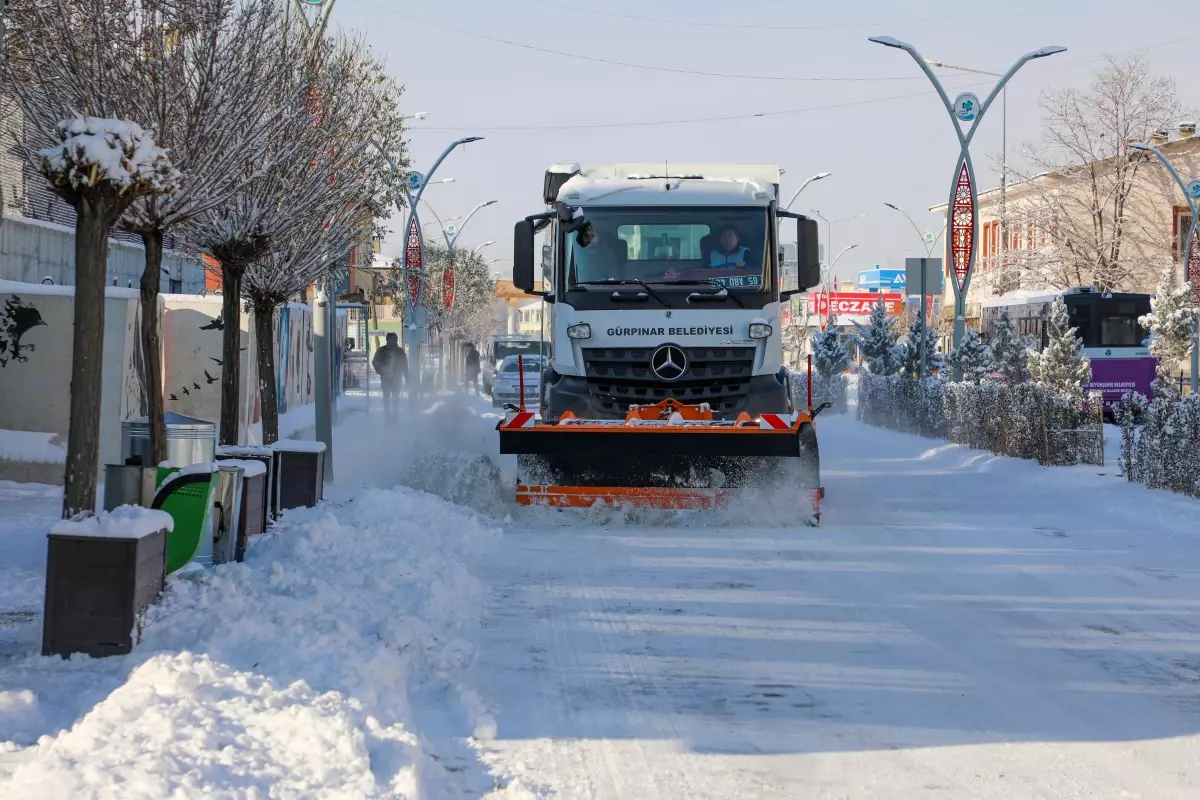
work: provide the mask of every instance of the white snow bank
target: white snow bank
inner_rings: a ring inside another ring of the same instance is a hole
[[[244,477],[249,478],[265,475],[267,471],[266,464],[258,460],[223,459],[217,462],[217,466],[232,467],[237,467],[243,469],[244,473]]]
[[[169,532],[173,530],[174,520],[167,512],[130,505],[123,505],[111,511],[79,519],[63,520],[53,525],[50,531],[50,535],[66,535],[124,539],[129,538],[141,538],[165,529]]]
[[[65,464],[66,456],[66,442],[60,435],[53,432],[0,430],[0,460],[36,463]],[[0,292],[5,291],[0,285]]]
[[[23,295],[73,297],[75,287],[71,285],[56,285],[0,280],[0,293]],[[140,299],[140,290],[126,287],[105,286],[105,296],[109,298]]]
[[[24,657],[0,663],[0,741],[0,785],[4,797],[304,797],[447,796],[437,782],[460,779],[430,754],[413,717],[411,696],[418,691],[455,697],[471,662],[485,593],[462,564],[467,555],[484,553],[500,535],[470,513],[418,492],[367,490],[337,507],[292,512],[272,535],[252,541],[245,563],[218,566],[187,579],[173,579],[161,602],[151,610],[144,641],[130,656],[97,660],[40,658],[33,642]],[[483,734],[495,724],[476,701],[469,724]]]

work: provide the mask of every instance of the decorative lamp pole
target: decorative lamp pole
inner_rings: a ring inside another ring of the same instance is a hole
[[[1192,283],[1194,311],[1196,318],[1193,323],[1190,371],[1190,385],[1192,396],[1198,396],[1200,385],[1200,314],[1195,307],[1200,307],[1200,234],[1200,225],[1198,225],[1198,209],[1200,209],[1200,179],[1194,179],[1185,183],[1177,170],[1158,148],[1142,143],[1130,143],[1130,147],[1135,150],[1151,153],[1164,165],[1184,195],[1191,215],[1191,220],[1187,238],[1183,251],[1184,279]]]
[[[960,147],[958,162],[951,185],[947,215],[947,265],[950,269],[955,297],[955,314],[953,344],[957,348],[965,332],[966,298],[976,258],[977,208],[977,193],[969,146],[987,110],[1009,81],[1026,62],[1066,51],[1064,47],[1050,46],[1025,54],[1000,78],[984,101],[971,92],[960,93],[952,102],[928,62],[912,45],[888,36],[869,37],[869,41],[907,52],[931,81],[951,119]],[[961,122],[971,123],[964,133]],[[960,379],[961,373],[956,367],[955,378]]]
[[[784,208],[787,211],[790,207],[805,188],[810,184],[814,182],[831,176],[831,172],[820,172],[810,177],[804,181],[792,196]]]

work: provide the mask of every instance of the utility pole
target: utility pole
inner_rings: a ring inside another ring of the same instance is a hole
[[[870,37],[869,41],[907,52],[931,81],[949,116],[959,143],[959,156],[949,195],[947,214],[947,264],[950,268],[955,296],[954,347],[958,346],[965,333],[966,298],[976,260],[978,223],[978,200],[969,146],[987,110],[1013,76],[1028,61],[1064,52],[1064,47],[1050,46],[1025,54],[1003,75],[983,101],[971,92],[960,93],[952,102],[928,62],[914,46],[889,36]],[[961,369],[955,368],[955,380],[961,380]],[[960,123],[970,123],[965,132]]]
[[[325,445],[323,481],[329,485],[334,479],[333,420],[335,400],[333,368],[337,361],[334,351],[337,344],[336,289],[332,266],[320,282],[314,309],[313,331],[314,335],[314,352],[315,436]],[[305,27],[305,48],[307,56],[312,57],[322,39],[336,0],[291,0],[298,18]],[[291,15],[289,7],[284,5],[284,23],[285,33]]]

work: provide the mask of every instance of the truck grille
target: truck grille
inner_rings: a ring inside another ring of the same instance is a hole
[[[737,413],[745,406],[754,365],[755,349],[751,347],[682,347],[688,362],[686,371],[682,377],[672,382],[664,382],[651,371],[650,360],[655,348],[585,348],[583,352],[586,378],[592,399],[603,411],[623,416],[630,404],[653,404],[670,397],[685,403],[708,403],[715,413]]]

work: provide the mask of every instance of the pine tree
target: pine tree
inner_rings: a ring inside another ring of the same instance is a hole
[[[1069,326],[1068,311],[1062,299],[1058,298],[1053,304],[1047,328],[1048,341],[1041,353],[1031,352],[1028,359],[1028,368],[1033,381],[1059,395],[1078,403],[1083,401],[1083,388],[1091,379],[1090,360],[1083,354],[1080,341],[1076,336],[1076,329]]]
[[[934,372],[943,370],[945,365],[945,357],[937,350],[937,336],[934,330],[923,324],[922,318],[917,314],[909,325],[907,341],[903,347],[903,360],[902,367],[904,374],[914,379],[918,378],[920,373],[921,355],[920,346],[923,338],[925,347],[926,375],[930,375]]]
[[[1002,311],[997,322],[994,339],[991,345],[991,351],[996,371],[1000,372],[1008,385],[1016,385],[1029,379],[1028,360],[1028,352],[1033,345],[1031,337],[1019,337],[1014,334],[1011,320],[1007,311]]]
[[[973,383],[979,383],[990,376],[995,370],[995,363],[991,349],[983,343],[977,331],[972,327],[968,327],[958,346],[947,359],[947,363],[953,368],[962,372],[963,380]]]
[[[849,367],[850,361],[847,347],[836,325],[836,316],[831,310],[824,331],[814,336],[812,341],[814,370],[824,378],[830,378],[841,373]]]
[[[1178,281],[1176,270],[1173,264],[1164,269],[1157,288],[1155,297],[1151,299],[1152,312],[1139,320],[1151,333],[1150,353],[1158,360],[1158,376],[1168,381],[1179,368],[1180,364],[1190,356],[1192,329],[1196,319],[1191,283]]]
[[[894,375],[899,371],[904,357],[903,347],[897,343],[899,336],[895,319],[887,315],[883,298],[881,295],[871,312],[869,323],[865,326],[855,322],[857,340],[871,373],[877,375]]]

